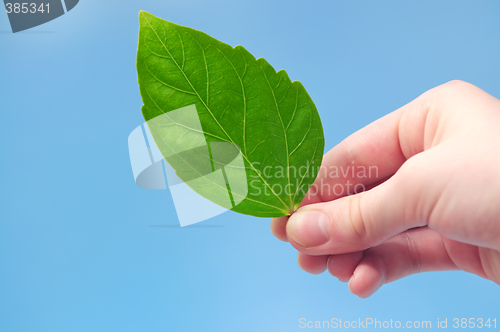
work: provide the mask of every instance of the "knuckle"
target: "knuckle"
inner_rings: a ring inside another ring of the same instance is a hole
[[[421,95],[417,100],[422,104],[422,109],[432,110],[439,109],[442,104],[443,104],[451,98],[455,98],[463,96],[464,94],[468,94],[477,87],[467,82],[460,80],[452,80],[428,90]]]
[[[460,80],[452,80],[434,88],[429,91],[434,100],[439,101],[443,100],[447,100],[452,97],[454,98],[468,94],[476,88],[475,86],[467,82]]]
[[[435,88],[433,88],[444,93],[453,92],[458,90],[462,91],[474,87],[473,85],[467,82],[460,80],[451,80]]]
[[[457,80],[452,80],[447,82],[444,84],[442,85],[445,86],[454,88],[462,86],[468,86],[471,84],[465,81],[456,79]]]

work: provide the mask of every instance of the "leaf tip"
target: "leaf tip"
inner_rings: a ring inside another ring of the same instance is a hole
[[[148,16],[154,16],[148,12],[144,11],[145,10],[140,10],[139,13],[139,20],[140,20],[147,17]]]

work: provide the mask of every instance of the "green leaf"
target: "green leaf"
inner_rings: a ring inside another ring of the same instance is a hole
[[[268,62],[261,58],[257,59],[241,46],[231,47],[199,31],[170,23],[141,10],[139,15],[140,27],[137,59],[138,79],[143,103],[142,112],[160,151],[182,180],[201,195],[220,205],[241,213],[262,217],[275,217],[288,215],[296,209],[314,181],[319,170],[324,149],[324,138],[322,126],[316,107],[301,83],[297,81],[292,82],[284,70],[276,72]]]

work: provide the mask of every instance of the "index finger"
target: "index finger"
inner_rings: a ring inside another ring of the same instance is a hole
[[[424,134],[427,115],[431,106],[435,89],[432,89],[397,110],[390,113],[352,134],[325,154],[317,178],[302,201],[300,206],[335,200],[342,197],[365,191],[391,177],[408,158],[424,150]],[[287,241],[286,232],[286,224],[288,217],[281,217],[271,219],[271,231],[279,240]]]

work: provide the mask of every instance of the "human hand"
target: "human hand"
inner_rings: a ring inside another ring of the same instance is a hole
[[[304,271],[317,274],[327,270],[342,281],[349,281],[349,291],[361,297],[369,297],[382,285],[412,274],[427,271],[458,269],[473,273],[500,284],[500,101],[477,87],[461,81],[452,81],[428,91],[410,103],[376,121],[347,138],[325,155],[318,177],[298,210],[290,217],[272,218],[271,229],[276,238],[289,242],[299,251],[298,264]],[[368,189],[356,194],[361,189]]]

